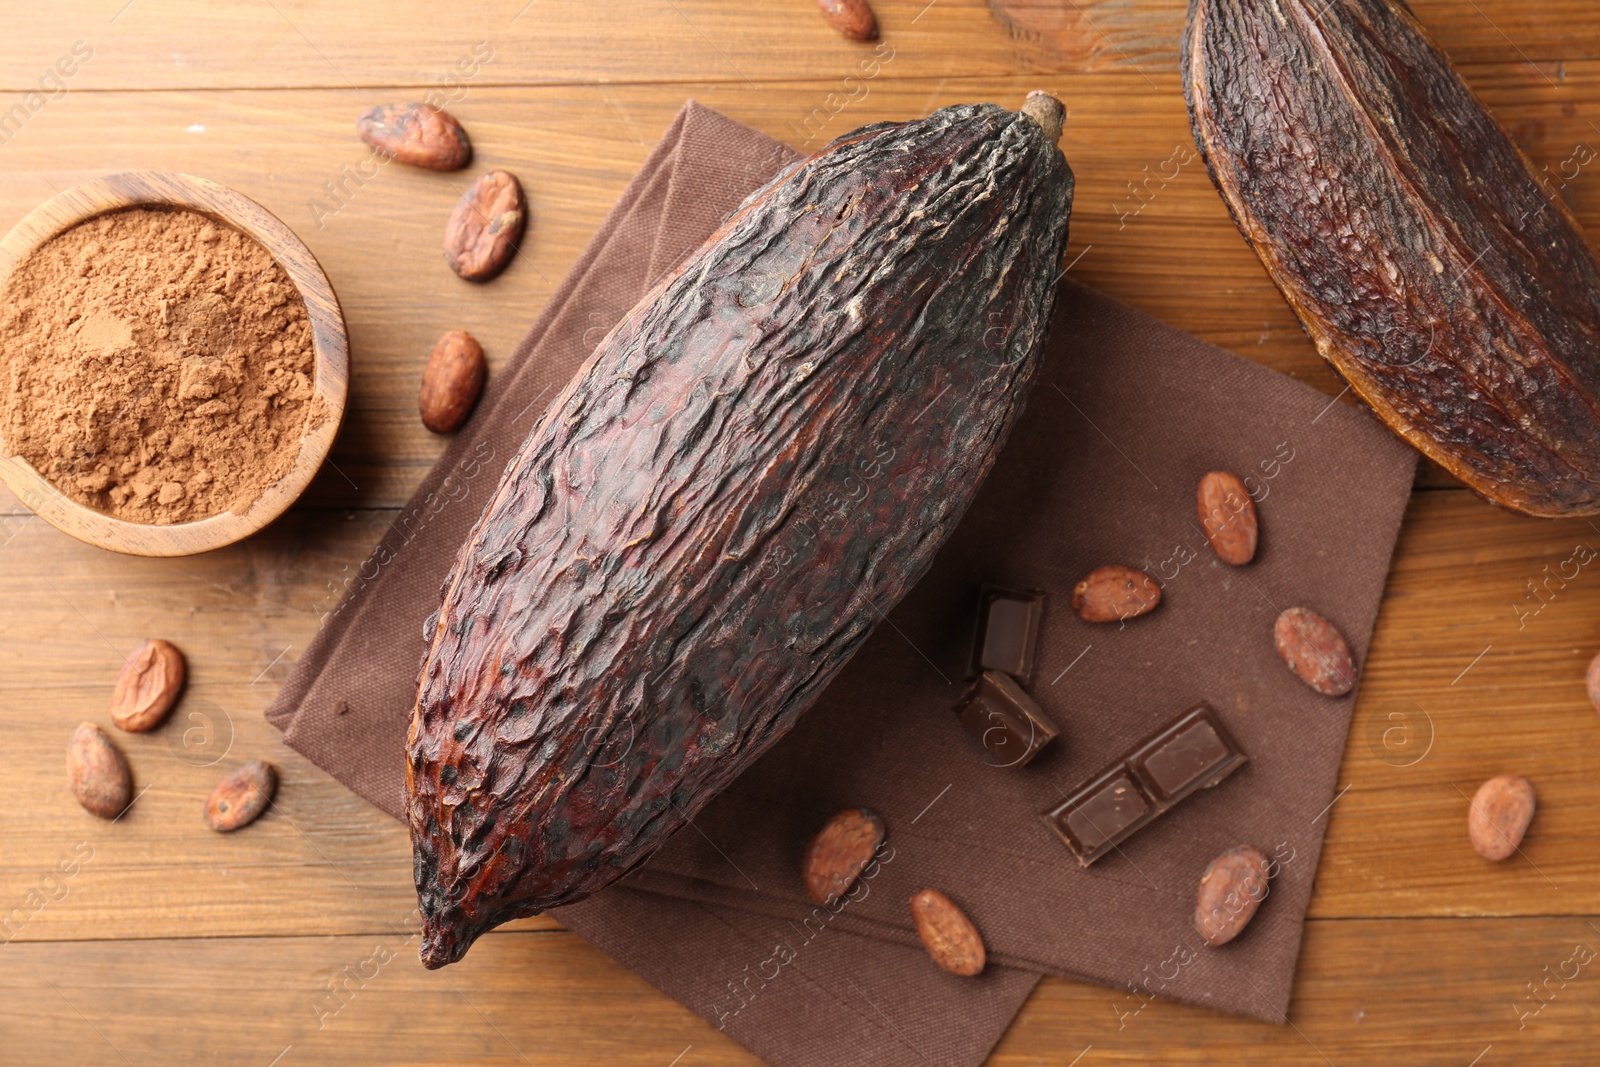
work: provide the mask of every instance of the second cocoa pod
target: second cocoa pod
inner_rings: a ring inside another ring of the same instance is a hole
[[[453,432],[461,426],[473,409],[483,388],[487,373],[487,364],[481,347],[474,337],[465,331],[453,330],[444,334],[436,344],[424,369],[419,397],[419,409],[422,422],[431,431],[442,434]]]
[[[1183,50],[1184,83],[1196,144],[1233,217],[1320,352],[1354,393],[1404,439],[1497,504],[1532,515],[1556,516],[1600,513],[1600,263],[1557,188],[1553,173],[1540,174],[1433,43],[1404,0],[1191,0]]]

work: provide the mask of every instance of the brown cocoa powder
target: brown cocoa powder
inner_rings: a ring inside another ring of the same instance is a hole
[[[13,272],[0,299],[0,439],[70,498],[123,520],[161,525],[198,520],[230,510],[241,513],[292,468],[307,424],[323,417],[313,389],[314,352],[306,306],[289,277],[260,243],[222,223],[186,210],[136,208],[109,213],[77,225],[44,243]]]

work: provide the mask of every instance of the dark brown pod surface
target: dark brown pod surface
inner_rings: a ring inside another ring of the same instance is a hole
[[[1122,565],[1106,565],[1096,569],[1075,585],[1071,600],[1073,610],[1085,621],[1099,623],[1124,621],[1148,613],[1161,602],[1161,586],[1145,572]]]
[[[458,121],[445,111],[424,103],[401,103],[375,106],[362,113],[357,122],[357,129],[362,140],[403,163],[441,171],[459,170],[470,162],[472,154],[470,140]]]
[[[1184,46],[1184,80],[1196,142],[1235,220],[1327,361],[1392,429],[1481,494],[1508,508],[1543,517],[1600,512],[1600,265],[1561,198],[1555,196],[1399,0],[1192,0]]]
[[[159,639],[147,639],[126,659],[114,689],[111,706],[111,717],[118,728],[130,732],[147,732],[165,721],[177,701],[186,677],[186,665],[181,652],[169,642]]]
[[[1199,882],[1194,927],[1211,946],[1220,946],[1236,938],[1254,916],[1268,892],[1269,867],[1267,858],[1256,848],[1244,844],[1228,850],[1208,865]]]
[[[123,753],[103,730],[91,723],[82,723],[76,729],[71,739],[67,753],[67,770],[69,783],[76,799],[84,809],[97,816],[109,819],[116,818],[126,809],[132,798],[131,771]]]
[[[1526,778],[1514,775],[1501,775],[1485,781],[1476,792],[1470,804],[1468,816],[1469,838],[1474,849],[1480,856],[1491,861],[1502,861],[1518,850],[1536,809],[1536,796],[1533,786]]]
[[[480,345],[472,335],[464,331],[448,331],[436,344],[424,369],[419,397],[419,411],[423,424],[434,433],[450,433],[459,428],[473,409],[481,393],[487,374],[487,363]]]
[[[1330,696],[1342,696],[1354,689],[1357,673],[1352,654],[1342,633],[1327,619],[1306,608],[1295,607],[1283,610],[1275,621],[1273,634],[1275,647],[1287,666],[1307,685],[1318,692]]]
[[[811,840],[804,859],[803,875],[807,896],[812,902],[821,905],[829,904],[846,892],[873,858],[885,838],[885,828],[882,819],[868,809],[851,808],[837,813]]]
[[[638,865],[791,727],[933,559],[989,472],[1035,374],[1067,235],[1073,178],[1061,154],[1031,118],[991,105],[962,105],[909,123],[873,125],[845,136],[764,186],[620,322],[536,425],[459,554],[429,636],[408,743],[409,812],[428,966],[453,962],[488,927],[586,897]]]
[[[444,245],[447,260],[456,274],[469,281],[487,281],[498,275],[511,260],[523,235],[526,219],[526,206],[520,183],[509,171],[497,170],[479,177],[461,198],[448,221]]]
[[[1238,566],[1249,563],[1254,557],[1257,548],[1259,524],[1254,502],[1241,479],[1228,472],[1213,471],[1206,474],[1200,481],[1197,493],[1197,515],[1209,544],[1218,558],[1228,564]]]
[[[982,972],[986,963],[986,949],[981,936],[972,922],[950,898],[941,892],[932,888],[920,890],[911,897],[910,905],[915,927],[931,958],[945,971],[963,977],[972,977]]]
[[[856,40],[867,41],[877,37],[878,29],[874,13],[866,0],[816,0],[826,18],[834,27],[846,36]]]
[[[205,810],[205,821],[211,829],[221,832],[236,830],[254,821],[266,810],[274,797],[277,785],[277,776],[274,766],[263,761],[254,761],[241,767],[220,781],[208,799]]]

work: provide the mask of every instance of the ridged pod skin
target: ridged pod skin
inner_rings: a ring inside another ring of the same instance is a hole
[[[1073,180],[1063,156],[1034,119],[991,105],[963,105],[908,123],[871,125],[839,139],[753,193],[714,235],[629,311],[533,429],[459,554],[428,637],[408,744],[409,811],[427,967],[455,962],[487,928],[588,896],[638,865],[787,731],[927,567],[986,477],[1034,378],[1066,243]]]
[[[1235,220],[1326,360],[1393,430],[1489,500],[1522,513],[1549,517],[1600,513],[1600,265],[1568,211],[1398,0],[1192,0],[1184,46],[1184,81],[1196,143]]]

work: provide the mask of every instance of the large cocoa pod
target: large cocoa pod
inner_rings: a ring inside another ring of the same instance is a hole
[[[1398,0],[1191,0],[1184,50],[1184,81],[1196,143],[1236,221],[1323,355],[1361,398],[1400,435],[1486,498],[1526,514],[1550,516],[1600,513],[1600,266],[1572,216]]]
[[[989,104],[949,107],[917,122],[876,124],[844,136],[751,195],[721,228],[626,315],[533,429],[460,552],[427,636],[408,744],[408,810],[423,923],[422,961],[431,968],[457,960],[485,929],[590,895],[638,865],[795,723],[931,561],[985,479],[1034,379],[1067,237],[1073,177],[1058,148],[1060,104],[1042,97],[1017,114]]]

